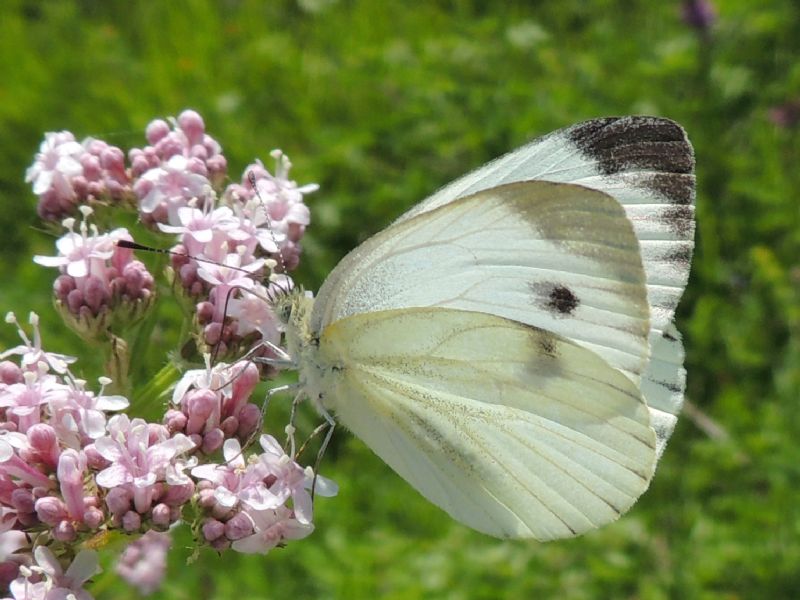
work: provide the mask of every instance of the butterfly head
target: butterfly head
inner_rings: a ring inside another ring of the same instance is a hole
[[[297,287],[275,297],[271,301],[273,311],[281,323],[286,334],[286,344],[290,355],[296,356],[300,348],[308,344],[313,337],[309,326],[310,316],[314,301],[313,295],[301,287]]]

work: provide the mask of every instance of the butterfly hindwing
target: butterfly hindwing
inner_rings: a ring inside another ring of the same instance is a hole
[[[632,382],[593,353],[550,332],[484,313],[436,308],[365,312],[338,321],[326,329],[320,340],[319,359],[337,364],[324,381],[323,401],[345,425],[422,494],[458,520],[482,532],[500,537],[531,537],[543,540],[573,536],[614,520],[631,506],[648,486],[655,464],[655,437],[644,401]]]

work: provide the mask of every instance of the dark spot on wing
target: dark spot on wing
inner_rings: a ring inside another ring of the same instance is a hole
[[[552,289],[549,295],[549,299],[547,306],[551,309],[556,311],[562,315],[572,315],[580,302],[577,296],[567,287],[560,285],[555,285]]]
[[[672,231],[680,237],[685,239],[691,237],[694,229],[694,206],[670,205],[665,207],[658,216],[659,220],[669,226]]]
[[[662,333],[662,337],[667,340],[672,342],[676,342],[677,338],[669,333],[667,330]]]
[[[690,244],[681,244],[664,255],[662,259],[668,262],[683,270],[688,269],[693,255],[693,246]]]
[[[534,293],[534,302],[552,314],[557,317],[570,316],[580,304],[580,299],[567,287],[563,285],[550,282],[530,282],[529,289]]]
[[[678,384],[662,381],[656,381],[657,384],[660,385],[669,391],[675,393],[682,393],[684,388]]]
[[[556,342],[554,338],[543,333],[539,339],[539,347],[544,354],[550,358],[557,358],[557,349]]]
[[[643,171],[657,174],[641,178],[637,183],[639,187],[661,194],[678,204],[689,204],[694,196],[694,157],[692,148],[681,126],[670,120],[661,118],[632,116],[632,117],[595,119],[572,127],[569,131],[569,137],[583,155],[596,162],[601,175],[611,175]]]
[[[558,336],[546,330],[530,326],[530,341],[533,352],[530,361],[527,366],[527,370],[536,380],[545,381],[551,378],[558,377],[563,373],[563,368],[560,354],[559,341]]]

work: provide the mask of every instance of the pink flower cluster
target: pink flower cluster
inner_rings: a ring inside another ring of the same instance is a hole
[[[177,223],[177,209],[191,205],[207,209],[214,204],[214,188],[221,184],[227,174],[227,164],[218,142],[205,133],[205,123],[196,111],[186,110],[173,120],[173,129],[166,121],[159,119],[153,121],[147,126],[146,135],[149,145],[141,149],[132,149],[129,154],[131,165],[131,174],[135,181],[133,188],[138,199],[143,223]]]
[[[127,326],[137,321],[146,314],[154,300],[154,279],[142,262],[134,259],[132,250],[120,247],[117,242],[121,240],[134,241],[126,229],[120,228],[101,235],[95,226],[86,224],[92,210],[89,206],[80,206],[84,219],[79,226],[79,231],[74,231],[75,221],[71,218],[64,219],[64,225],[69,231],[56,242],[58,257],[35,256],[34,261],[40,265],[58,268],[60,273],[54,284],[55,301],[65,319],[73,328],[89,337],[96,337],[110,329],[112,319]]]
[[[313,532],[311,487],[322,497],[336,494],[336,485],[296,462],[292,423],[291,456],[270,435],[261,435],[262,410],[250,400],[261,375],[252,357],[277,356],[276,365],[288,357],[280,347],[282,332],[269,300],[293,287],[287,272],[298,265],[302,238],[311,218],[303,196],[318,189],[316,185],[299,186],[287,176],[292,163],[279,150],[271,153],[276,162],[274,176],[258,161],[247,168],[241,182],[222,188],[228,168],[219,144],[207,133],[201,116],[189,109],[175,119],[151,121],[146,130],[147,146],[129,151],[130,167],[125,167],[123,151],[91,138],[79,144],[69,132],[49,133],[26,176],[39,200],[39,213],[44,219],[61,220],[67,231],[57,242],[57,256],[35,256],[36,263],[60,270],[53,289],[60,313],[79,335],[105,349],[109,365],[135,359],[123,351],[127,328],[144,317],[156,302],[153,277],[132,252],[137,246],[128,230],[119,227],[103,234],[88,218],[108,217],[115,210],[138,206],[139,219],[154,230],[177,238],[167,275],[180,295],[194,306],[195,339],[207,368],[187,371],[175,384],[172,403],[158,424],[122,412],[135,408],[127,398],[104,390],[136,387],[101,376],[97,392],[70,371],[74,358],[43,350],[38,317],[31,314],[32,340],[11,313],[6,320],[16,325],[23,343],[0,354],[0,585],[8,585],[13,598],[90,597],[83,584],[98,570],[94,552],[76,552],[80,544],[110,529],[139,536],[122,555],[116,571],[147,594],[157,587],[164,572],[169,528],[187,520],[203,541],[214,549],[264,553],[285,541],[302,538]],[[259,438],[261,451],[249,454],[249,444]],[[232,365],[215,361],[220,356],[238,358]],[[115,373],[116,378],[132,371],[124,364]]]
[[[224,362],[203,370],[191,370],[186,372],[173,392],[173,403],[175,407],[167,410],[163,422],[172,434],[181,433],[187,435],[202,453],[211,454],[220,449],[225,439],[233,437],[245,442],[253,435],[261,424],[261,412],[259,407],[248,401],[259,380],[258,368],[253,362],[243,361],[229,367]]]
[[[92,596],[82,587],[90,578],[101,571],[98,564],[97,553],[91,550],[83,550],[79,552],[66,570],[50,549],[45,546],[37,546],[30,561],[19,567],[19,576],[8,584],[9,591],[15,600],[92,600]]]
[[[234,439],[226,440],[224,447],[225,464],[206,464],[192,468],[192,475],[203,480],[199,485],[199,502],[209,515],[202,527],[203,536],[219,551],[232,545],[234,550],[246,553],[265,553],[285,540],[301,539],[313,532],[312,515],[312,500],[309,491],[314,483],[314,473],[310,467],[304,469],[287,455],[272,436],[262,434],[260,443],[264,452],[245,461],[239,442]],[[334,496],[338,488],[329,480],[318,476],[315,490],[319,496]],[[292,509],[285,505],[291,499]]]
[[[276,164],[274,176],[258,161],[247,167],[240,183],[220,189],[227,172],[227,163],[216,140],[207,134],[200,114],[186,109],[176,119],[151,121],[145,132],[149,145],[129,151],[130,169],[124,169],[122,152],[92,138],[80,145],[69,132],[48,134],[27,176],[40,196],[40,205],[50,206],[47,194],[69,199],[46,213],[51,219],[74,213],[77,204],[86,200],[82,180],[91,177],[107,183],[105,188],[91,187],[93,197],[128,197],[137,199],[140,219],[164,233],[178,235],[178,244],[171,249],[171,275],[177,290],[194,304],[197,346],[200,353],[213,352],[214,356],[232,359],[258,345],[257,355],[274,356],[273,348],[280,342],[281,330],[266,300],[293,287],[286,272],[297,266],[302,248],[300,243],[311,218],[303,197],[319,188],[316,184],[300,186],[288,177],[292,162],[279,150],[271,152]],[[74,217],[63,220],[68,231],[57,243],[58,257],[36,256],[39,265],[58,267],[62,274],[55,283],[56,301],[68,323],[81,333],[97,334],[136,323],[153,303],[153,279],[141,262],[132,259],[132,250],[116,246],[119,240],[133,241],[125,228],[103,234],[85,222],[92,210],[85,204],[78,207],[84,218],[76,232]],[[110,181],[124,182],[126,188],[112,187]],[[109,315],[116,317],[115,323],[109,323]]]
[[[37,209],[41,218],[48,221],[57,221],[74,213],[77,206],[104,201],[121,201],[131,196],[131,181],[124,164],[124,155],[121,150],[100,140],[88,138],[79,144],[69,131],[47,133],[33,164],[27,171],[25,180],[33,184],[33,192],[40,198]]]
[[[0,531],[40,531],[36,546],[47,543],[68,547],[109,528],[131,533],[163,531],[184,518],[187,505],[201,507],[197,518],[205,540],[218,551],[230,546],[241,552],[265,552],[285,540],[299,539],[313,532],[311,498],[308,491],[315,476],[310,467],[304,469],[269,436],[260,438],[264,452],[245,461],[241,443],[254,435],[261,423],[260,409],[248,401],[259,378],[257,367],[247,361],[228,367],[222,363],[206,370],[187,371],[174,390],[175,407],[167,411],[163,425],[108,412],[125,410],[129,404],[125,397],[104,395],[102,387],[110,382],[104,377],[98,394],[86,389],[86,382],[73,378],[67,366],[73,359],[42,350],[37,318],[33,315],[34,342],[19,328],[24,343],[0,355],[2,359],[19,354],[19,364],[5,359],[0,365]],[[19,577],[26,562],[11,558],[0,566],[0,575]],[[335,494],[335,484],[317,477],[317,492],[321,495]],[[224,447],[224,463],[200,462]],[[17,323],[12,314],[6,320]]]

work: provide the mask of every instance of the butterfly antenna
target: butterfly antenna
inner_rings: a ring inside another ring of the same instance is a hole
[[[116,241],[117,246],[134,250],[144,251],[169,255],[174,256],[188,258],[200,262],[224,267],[242,272],[252,276],[252,273],[246,269],[229,265],[222,265],[217,261],[200,257],[194,256],[188,253],[178,252],[166,249],[148,246],[132,241],[121,239]]]
[[[248,180],[255,194],[259,201],[264,212],[266,222],[270,237],[277,250],[276,260],[280,268],[280,272],[284,274],[287,273],[286,264],[276,238],[272,221],[269,215],[267,206],[257,187],[257,181],[254,173],[252,170],[248,172]],[[291,291],[283,287],[281,283],[276,282],[276,287],[285,295]]]

